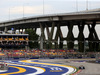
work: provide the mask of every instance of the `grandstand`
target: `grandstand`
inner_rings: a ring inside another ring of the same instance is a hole
[[[30,35],[26,34],[0,34],[0,47],[4,49],[9,49],[14,48],[12,49],[20,48],[24,48],[28,46],[28,40],[29,42],[28,37]]]
[[[9,58],[7,59],[12,58],[16,58],[14,59],[25,58],[23,59],[28,58],[33,58],[31,59],[36,58],[48,58],[52,59],[57,58],[65,58],[63,59],[70,58],[85,58],[90,57],[88,58],[93,58],[95,57],[95,53],[87,53],[84,55],[85,54],[77,51],[78,50],[70,49],[33,49],[29,50],[28,48],[29,44],[28,45],[29,40],[28,37],[29,39],[29,34],[20,34],[22,33],[17,34],[13,33],[15,34],[11,33],[10,34],[6,33],[2,33],[1,31],[0,38],[0,59],[4,59]]]

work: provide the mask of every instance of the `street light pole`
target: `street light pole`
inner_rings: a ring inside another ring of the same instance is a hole
[[[9,21],[10,19],[10,7],[9,9]]]
[[[78,0],[76,0],[76,10],[78,13]]]
[[[88,12],[88,0],[86,2],[86,9]]]
[[[23,5],[23,19],[24,17],[24,3]]]
[[[43,1],[43,16],[44,14],[44,0]]]

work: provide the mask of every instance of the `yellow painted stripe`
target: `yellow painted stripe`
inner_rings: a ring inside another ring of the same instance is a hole
[[[70,67],[75,69],[75,70],[77,69],[73,66],[64,65],[56,64],[45,63],[35,62],[30,62],[27,60],[23,60],[20,62],[31,63],[36,64],[49,65],[54,66],[52,65],[56,66],[65,67]],[[75,73],[77,71],[72,72]]]
[[[8,64],[20,66],[25,66],[35,68],[33,67],[38,68],[39,68],[43,70],[45,73],[46,70],[44,68],[32,66],[22,65],[16,64],[6,63]],[[6,74],[0,74],[1,75],[8,75],[8,73],[4,73]],[[13,72],[16,74],[19,74],[15,72]],[[11,66],[10,65],[10,67],[11,67]]]
[[[36,67],[34,68],[39,68],[43,70],[45,73],[46,70],[44,68],[32,66],[24,65],[15,64],[7,63],[8,64],[14,65],[21,66],[33,67],[33,68]]]
[[[19,69],[19,71],[18,72],[14,72],[1,74],[0,75],[4,75],[15,74],[26,72],[26,69],[19,67],[13,66],[9,66],[11,67]]]
[[[21,62],[29,63],[40,64],[46,65],[50,65],[54,66],[52,65],[56,66],[67,67],[71,67],[75,69],[77,69],[75,67],[66,65],[54,64],[45,63],[35,62],[30,62],[27,60],[22,60]]]

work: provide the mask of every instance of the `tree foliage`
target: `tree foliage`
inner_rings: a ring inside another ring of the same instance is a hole
[[[29,34],[29,41],[30,39],[29,43],[29,47],[32,48],[38,48],[39,46],[38,41],[39,35],[37,35],[35,31],[31,29],[28,29],[24,31],[26,32],[24,33]]]

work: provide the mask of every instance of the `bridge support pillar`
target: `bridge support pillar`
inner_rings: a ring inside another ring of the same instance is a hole
[[[40,25],[41,31],[40,44],[40,49],[44,49],[44,45],[45,37],[44,32],[44,28],[41,22]]]
[[[98,50],[96,51],[98,51],[99,47],[99,43],[96,41],[99,41],[99,39],[95,30],[96,22],[97,21],[92,21],[94,22],[90,25],[88,25],[89,31],[90,32],[89,35],[88,39],[89,43],[89,50],[94,51]]]
[[[62,49],[63,47],[63,35],[61,31],[60,24],[59,22],[57,25],[57,31],[59,39],[59,49]]]
[[[40,40],[40,49],[43,49],[43,37],[41,35]]]
[[[68,30],[67,41],[67,48],[69,49],[73,49],[74,47],[74,36],[72,32],[73,28],[73,22],[71,21],[69,22],[68,23],[68,28],[69,32]]]
[[[83,22],[79,22],[81,23],[78,25],[79,30],[78,41],[78,48],[80,52],[84,52],[84,46],[85,40],[83,32],[85,23],[83,20]]]
[[[50,23],[52,24],[51,31],[50,33],[47,23],[46,25],[45,23],[47,34],[48,38],[48,42],[47,40],[48,44],[48,47],[49,49],[52,48],[53,38],[54,29],[55,25],[55,22]]]
[[[49,40],[49,47],[52,48],[52,44],[53,40],[51,39],[53,39],[53,35],[55,26],[55,22],[52,22],[52,26],[51,31],[49,34],[50,34],[48,38]]]
[[[57,28],[55,39],[55,49],[58,49],[58,30]]]
[[[50,48],[49,45],[49,38],[50,34],[48,25],[46,23],[45,25],[47,33],[47,39],[48,37],[47,41],[48,39],[47,43],[47,47],[45,48],[49,49]]]

